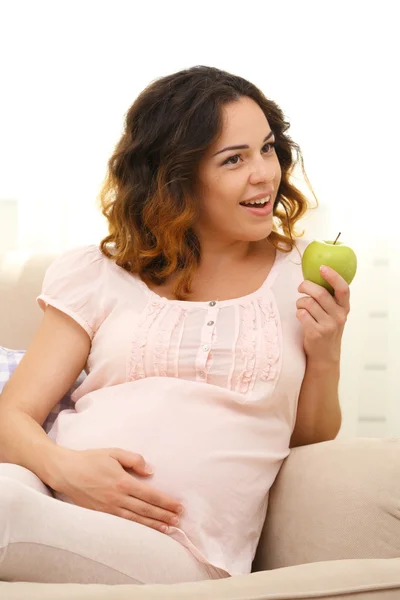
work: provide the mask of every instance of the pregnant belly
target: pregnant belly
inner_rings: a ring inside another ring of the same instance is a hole
[[[182,502],[185,509],[179,528],[175,533],[178,539],[181,531],[188,541],[180,540],[202,559],[206,559],[224,569],[224,564],[215,557],[223,554],[222,542],[227,536],[240,553],[242,540],[234,541],[236,529],[238,538],[242,529],[257,542],[265,515],[267,494],[282,461],[288,453],[289,430],[264,407],[247,404],[243,396],[212,385],[167,378],[147,378],[110,387],[88,393],[76,402],[76,411],[63,411],[58,417],[51,434],[58,445],[78,450],[105,447],[117,447],[142,454],[155,472],[147,481],[150,485]]]

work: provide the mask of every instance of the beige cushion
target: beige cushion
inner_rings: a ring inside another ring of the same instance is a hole
[[[272,569],[318,561],[365,558],[389,558],[400,557],[400,439],[358,439],[352,440],[337,440],[295,449],[283,466],[271,491],[268,513],[254,568]]]
[[[379,560],[352,560],[317,563],[292,567],[216,581],[199,582],[192,584],[128,586],[83,585],[67,584],[28,584],[22,583],[0,584],[0,598],[7,600],[165,600],[178,600],[182,599],[197,600],[313,600],[317,598],[321,600],[400,600],[400,559]]]
[[[42,312],[36,303],[35,299],[40,292],[45,270],[54,257],[50,255],[40,255],[18,252],[12,252],[0,255],[0,346],[16,349],[26,349],[30,342],[42,316]]]

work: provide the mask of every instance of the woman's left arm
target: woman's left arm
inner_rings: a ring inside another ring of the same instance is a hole
[[[302,282],[297,291],[308,295],[298,299],[296,316],[304,330],[304,350],[306,354],[306,369],[300,392],[295,426],[289,447],[311,444],[334,439],[340,430],[341,422],[341,413],[338,395],[338,388],[340,373],[340,359],[342,335],[350,308],[350,294],[349,285],[336,271],[328,267],[321,267],[321,276],[332,285],[334,292],[333,296],[323,287],[307,280]]]

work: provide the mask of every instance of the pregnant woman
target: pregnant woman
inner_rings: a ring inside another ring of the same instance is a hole
[[[302,278],[301,257],[307,243],[295,236],[294,225],[307,209],[307,198],[291,183],[291,174],[302,153],[286,132],[289,126],[280,108],[250,82],[215,68],[198,66],[155,80],[138,96],[126,115],[125,129],[110,160],[100,199],[110,234],[98,244],[65,251],[48,267],[38,301],[45,314],[31,345],[0,397],[0,580],[13,581],[109,583],[170,583],[219,578],[249,573],[267,510],[269,490],[291,447],[335,438],[341,424],[338,391],[341,338],[349,307],[349,286],[331,268],[323,272],[336,294]],[[49,413],[85,368],[87,376],[72,396],[76,408],[60,412],[48,436],[42,427]]]

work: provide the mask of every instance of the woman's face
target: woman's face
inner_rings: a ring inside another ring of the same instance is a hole
[[[273,144],[275,139],[265,115],[257,103],[248,97],[244,97],[223,107],[223,130],[219,139],[211,146],[199,165],[198,178],[199,183],[197,196],[200,203],[200,216],[195,230],[201,241],[208,239],[229,243],[240,241],[253,242],[265,239],[272,231],[273,220],[272,210],[281,179],[281,169]],[[252,200],[263,204],[249,204]]]

